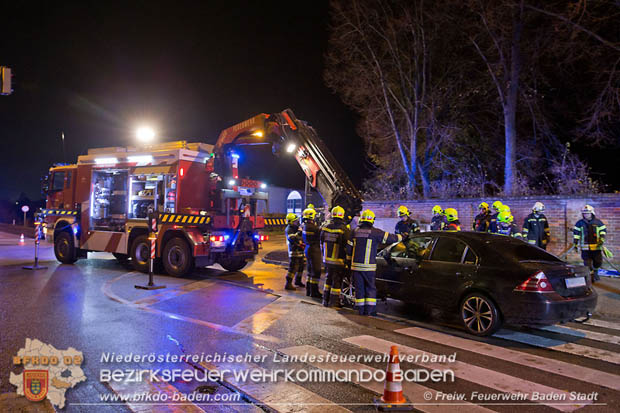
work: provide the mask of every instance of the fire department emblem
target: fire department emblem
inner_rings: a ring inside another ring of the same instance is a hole
[[[24,395],[28,400],[36,402],[43,400],[46,396],[48,392],[48,370],[23,370],[23,383]]]

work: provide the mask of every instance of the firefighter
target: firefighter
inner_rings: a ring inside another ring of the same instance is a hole
[[[520,239],[522,238],[522,234],[518,230],[517,224],[514,224],[514,218],[509,211],[503,210],[505,211],[500,212],[497,218],[498,234],[514,237]]]
[[[546,250],[547,245],[550,238],[550,231],[547,219],[543,213],[545,209],[544,204],[540,202],[536,202],[532,208],[532,212],[525,218],[522,231],[523,237],[529,243],[537,246]]]
[[[316,210],[308,208],[304,210],[302,216],[303,220],[302,229],[303,240],[305,245],[305,256],[307,260],[307,268],[308,276],[306,282],[306,295],[315,298],[322,298],[319,288],[319,283],[321,276],[322,266],[321,257],[320,234],[320,228],[315,224]]]
[[[431,220],[430,230],[435,231],[439,231],[444,230],[445,226],[447,226],[447,220],[443,210],[440,205],[435,205],[432,209],[433,216]]]
[[[295,290],[293,283],[293,278],[294,276],[295,285],[302,287],[306,286],[302,283],[302,278],[304,263],[304,246],[302,234],[299,224],[299,219],[297,215],[293,213],[288,213],[286,216],[287,226],[285,231],[288,249],[289,261],[289,268],[286,277],[286,281],[285,290]]]
[[[376,290],[375,283],[376,261],[376,256],[379,244],[389,244],[402,241],[402,236],[399,234],[391,234],[374,227],[375,214],[370,210],[364,210],[361,215],[359,221],[359,225],[352,233],[351,239],[347,243],[347,256],[351,256],[351,268],[355,291],[355,297],[356,306],[360,315],[376,315]]]
[[[497,228],[497,217],[501,210],[502,205],[503,205],[501,201],[497,200],[497,201],[493,202],[491,207],[492,209],[491,214],[489,220],[489,227],[488,232],[495,233],[497,233],[498,229]]]
[[[448,224],[444,229],[444,230],[449,231],[460,231],[460,222],[458,218],[458,213],[456,209],[452,208],[447,208],[445,211],[446,219],[447,217]]]
[[[340,306],[340,297],[342,280],[345,274],[346,244],[350,237],[350,230],[347,226],[344,221],[345,210],[340,206],[336,206],[331,211],[331,222],[321,228],[320,236],[323,253],[323,261],[326,267],[326,278],[323,293],[323,305],[327,307],[335,305]]]
[[[473,230],[479,232],[488,232],[490,224],[490,219],[489,205],[485,202],[481,202],[478,207],[479,211],[479,214],[475,216],[473,226]]]
[[[581,247],[581,256],[584,262],[584,265],[590,268],[593,283],[600,280],[597,269],[601,267],[603,258],[602,251],[606,236],[606,227],[604,223],[595,216],[595,212],[593,207],[589,205],[585,205],[581,211],[582,215],[582,219],[577,222],[573,230],[574,240],[574,248],[577,252]]]
[[[400,221],[396,224],[395,229],[395,234],[401,234],[404,238],[408,237],[410,233],[420,232],[420,228],[418,222],[410,217],[410,211],[406,207],[401,205],[398,209],[398,214]]]

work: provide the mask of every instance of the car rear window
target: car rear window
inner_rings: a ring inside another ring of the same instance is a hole
[[[540,248],[533,246],[521,241],[515,240],[511,240],[507,242],[495,242],[492,244],[488,244],[488,246],[500,253],[503,256],[512,260],[519,261],[539,261],[562,262],[562,260]]]

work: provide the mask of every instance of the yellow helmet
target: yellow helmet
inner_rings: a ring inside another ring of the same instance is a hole
[[[443,211],[440,205],[435,205],[432,209],[432,213],[436,215],[437,214],[441,214]]]
[[[509,206],[504,204],[502,204],[499,208],[499,212],[508,212],[510,215],[511,210]]]
[[[450,222],[458,220],[458,213],[456,209],[452,208],[448,208],[445,210],[445,214],[446,216],[448,221]]]
[[[501,201],[497,200],[498,201],[493,202],[492,207],[498,211],[499,211],[501,206],[503,205]]]
[[[297,220],[298,220],[298,216],[296,214],[292,213],[288,213],[286,216],[286,220],[288,224],[289,224]]]
[[[533,207],[532,210],[535,212],[544,212],[545,208],[544,204],[541,202],[536,202]]]
[[[488,203],[484,202],[481,202],[478,206],[479,210],[480,209],[488,210],[489,208],[489,207]]]
[[[375,219],[375,213],[372,211],[368,209],[363,211],[360,217],[359,222],[365,222],[374,223]]]
[[[398,207],[398,216],[401,217],[405,215],[410,215],[410,214],[409,210],[404,206],[402,205]]]
[[[310,204],[307,205],[307,209],[311,209],[313,210],[315,209],[314,205],[310,203]]]
[[[511,211],[503,211],[499,213],[497,219],[500,222],[510,223],[513,221],[513,217],[510,212]]]
[[[317,212],[313,209],[308,208],[303,211],[302,216],[304,219],[308,219],[313,220],[315,217],[316,213]]]
[[[335,206],[331,211],[332,218],[338,218],[343,219],[345,214],[345,209],[339,206]]]

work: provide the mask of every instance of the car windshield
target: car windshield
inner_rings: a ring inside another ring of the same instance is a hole
[[[558,262],[562,262],[560,259],[540,248],[533,246],[521,241],[514,240],[510,240],[510,242],[504,242],[500,245],[496,244],[494,246],[501,254],[514,260],[522,262],[525,261],[537,261]]]
[[[423,257],[427,252],[433,238],[428,236],[423,236],[421,237],[413,237],[401,242],[394,244],[383,251],[378,255],[382,256],[389,255],[393,258],[407,258],[418,259]]]

